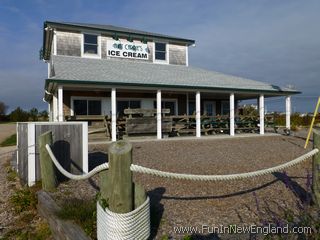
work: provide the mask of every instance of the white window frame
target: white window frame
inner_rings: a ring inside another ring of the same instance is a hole
[[[153,63],[164,64],[169,64],[169,46],[170,48],[169,42],[164,41],[160,41],[154,40],[153,43]],[[155,59],[155,55],[156,51],[155,47],[155,43],[161,43],[166,44],[166,60],[161,60]]]
[[[74,100],[88,100],[86,101],[93,100],[97,100],[101,101],[101,115],[103,115],[103,100],[106,98],[96,97],[88,97],[82,96],[84,97],[80,96],[79,97],[77,96],[71,96],[70,101],[71,99],[70,115],[73,116],[74,116]],[[90,112],[88,110],[89,105],[87,103],[87,113]],[[85,116],[89,116],[91,115],[86,114],[88,115],[82,115]]]
[[[92,32],[81,32],[81,57],[88,58],[96,58],[101,59],[101,35],[100,33]],[[96,35],[97,37],[97,41],[98,47],[97,52],[99,53],[95,54],[92,54],[84,53],[84,36],[85,34],[92,35]]]

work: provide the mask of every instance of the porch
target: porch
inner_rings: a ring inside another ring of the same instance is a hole
[[[100,88],[87,86],[59,85],[57,89],[57,93],[52,99],[51,121],[89,121],[89,130],[97,140],[102,139],[114,141],[125,138],[138,139],[142,137],[150,139],[158,139],[176,137],[201,137],[213,135],[228,135],[232,136],[240,134],[265,134],[265,131],[272,132],[277,132],[277,126],[275,126],[273,116],[265,113],[265,98],[279,95],[264,93],[203,91],[193,91],[166,89],[128,88]],[[256,98],[258,107],[258,114],[245,115],[239,111],[239,101]],[[285,96],[286,114],[286,128],[290,131],[291,100],[290,96]]]

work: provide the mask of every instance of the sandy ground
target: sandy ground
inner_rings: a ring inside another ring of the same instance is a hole
[[[310,197],[306,188],[307,176],[311,171],[311,161],[306,161],[286,171],[246,180],[219,182],[199,182],[167,179],[140,174],[134,174],[134,180],[145,187],[151,199],[152,238],[160,239],[164,236],[169,236],[175,239],[179,239],[188,233],[180,234],[175,231],[174,227],[197,227],[201,229],[203,225],[214,226],[237,224],[241,225],[254,224],[260,224],[271,219],[275,219],[275,215],[280,217],[287,211],[292,211],[297,215],[301,210],[299,206],[307,202]],[[310,150],[312,142],[307,150],[303,149],[305,138],[304,133],[300,136],[278,136],[226,139],[163,141],[159,142],[153,141],[141,143],[133,143],[133,163],[165,171],[198,174],[227,174],[247,172],[271,167],[291,160]],[[86,198],[93,198],[97,192],[98,180],[95,176],[88,181],[75,182],[71,181],[60,185],[59,191],[53,195],[61,200],[61,193],[68,193],[66,200],[71,197]],[[107,147],[91,146],[93,152],[90,156],[91,163],[97,164],[103,161],[106,157],[103,152],[107,151]],[[204,232],[200,234],[192,234],[199,239],[218,239],[216,235]]]
[[[15,123],[11,123],[9,124],[0,124],[0,142],[1,142],[16,132],[16,125]]]

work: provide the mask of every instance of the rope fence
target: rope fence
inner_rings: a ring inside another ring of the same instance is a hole
[[[265,175],[280,171],[298,164],[310,158],[319,152],[319,149],[314,149],[296,158],[283,164],[273,167],[265,169],[244,173],[235,174],[219,175],[200,175],[179,173],[167,172],[149,168],[133,164],[132,163],[130,167],[131,171],[139,173],[147,174],[155,176],[176,179],[190,180],[197,181],[227,181],[244,179],[256,177]],[[109,164],[105,163],[98,166],[88,173],[80,175],[75,175],[68,172],[61,166],[59,162],[54,155],[52,151],[50,146],[46,143],[46,148],[54,164],[61,173],[68,178],[75,180],[82,180],[87,179],[99,172],[105,170],[109,168]]]

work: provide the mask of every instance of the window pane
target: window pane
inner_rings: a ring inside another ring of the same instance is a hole
[[[141,108],[141,102],[139,101],[130,101],[130,108],[134,109],[137,108]]]
[[[117,101],[117,110],[118,116],[124,116],[124,109],[127,109],[129,106],[129,101]]]
[[[88,103],[88,111],[89,111],[88,115],[101,115],[101,101],[99,100],[89,100]]]
[[[77,115],[87,115],[87,100],[74,100],[74,114]]]
[[[175,103],[173,102],[164,102],[164,108],[166,109],[170,109],[170,111],[169,115],[175,115]]]
[[[84,43],[97,44],[97,35],[94,35],[84,34]]]
[[[164,52],[156,52],[155,55],[155,59],[158,60],[166,60],[166,53]]]
[[[222,102],[222,110],[221,114],[224,115],[228,115],[230,111],[230,107],[229,102]]]
[[[84,44],[84,53],[95,54],[99,53],[98,52],[97,48],[98,49],[97,45],[94,45]]]
[[[155,43],[155,51],[161,51],[165,52],[166,50],[166,44],[164,43]]]
[[[191,115],[195,114],[195,102],[189,102],[189,113],[187,114]]]

